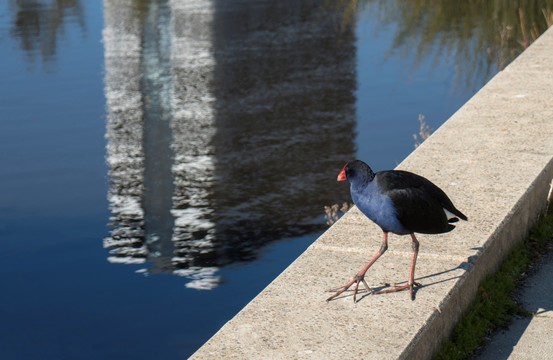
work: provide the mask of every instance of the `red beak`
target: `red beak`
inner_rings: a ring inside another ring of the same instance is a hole
[[[337,178],[337,181],[343,181],[347,180],[346,172],[345,171],[347,164],[346,164],[339,174]]]

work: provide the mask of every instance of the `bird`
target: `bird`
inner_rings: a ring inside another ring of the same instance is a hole
[[[383,238],[380,249],[366,265],[345,285],[328,290],[336,293],[328,298],[327,302],[337,297],[355,284],[353,299],[355,303],[359,284],[363,283],[369,294],[375,293],[369,286],[365,280],[365,275],[368,270],[388,248],[388,234],[410,235],[412,242],[412,257],[408,281],[405,285],[395,285],[389,289],[381,290],[376,293],[386,293],[409,289],[410,297],[414,301],[414,286],[421,286],[414,282],[414,275],[419,246],[415,233],[430,234],[446,233],[456,228],[452,224],[461,219],[467,221],[467,216],[457,209],[444,191],[427,179],[419,175],[404,170],[390,170],[375,172],[364,162],[360,160],[354,160],[347,163],[339,173],[337,181],[349,181],[352,200],[361,212],[380,227],[383,233]]]

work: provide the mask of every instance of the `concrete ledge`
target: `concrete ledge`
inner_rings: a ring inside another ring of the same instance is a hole
[[[369,296],[363,292],[359,303],[354,303],[349,292],[329,303],[324,301],[330,295],[324,290],[344,284],[362,267],[380,247],[381,231],[354,208],[310,246],[302,255],[191,357],[195,359],[288,359],[303,358],[324,359],[347,358],[382,359],[428,359],[435,353],[474,298],[480,281],[493,271],[516,242],[521,240],[544,207],[553,171],[553,32],[551,28],[503,71],[496,76],[399,166],[427,177],[445,190],[459,209],[469,217],[469,222],[460,222],[452,233],[437,235],[418,235],[421,244],[415,279],[424,285],[416,291],[416,301],[410,301],[406,292]],[[388,252],[367,272],[368,285],[378,289],[384,282],[401,282],[407,280],[411,253],[410,238],[391,235]]]

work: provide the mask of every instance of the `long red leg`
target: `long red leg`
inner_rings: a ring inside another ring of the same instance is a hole
[[[413,253],[408,282],[406,285],[398,286],[394,286],[394,288],[379,291],[378,293],[387,293],[399,291],[409,288],[411,300],[415,300],[414,299],[413,289],[415,284],[414,279],[415,267],[419,249],[419,243],[414,234],[415,233],[411,233]]]
[[[413,288],[414,284],[414,279],[415,267],[419,249],[419,243],[414,234],[415,233],[410,233],[413,242],[412,244],[413,252],[412,261],[410,270],[409,279],[408,283],[410,292],[411,300],[414,300]]]
[[[353,297],[354,302],[356,302],[356,297],[358,289],[359,283],[362,282],[366,288],[369,293],[372,293],[372,289],[369,287],[364,279],[365,274],[368,270],[379,257],[387,250],[388,246],[387,242],[388,234],[387,232],[383,232],[383,240],[381,246],[379,250],[373,257],[370,262],[357,273],[351,281],[344,285],[337,288],[330,289],[329,291],[337,291],[336,293],[327,299],[328,302],[344,292],[356,282]]]

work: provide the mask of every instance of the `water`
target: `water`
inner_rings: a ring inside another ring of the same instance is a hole
[[[542,32],[546,25],[539,5],[522,9],[480,9],[467,4],[452,9],[448,2],[421,13],[425,1],[400,6],[393,1],[364,1],[355,13],[353,2],[237,1],[140,1],[69,2],[45,1],[5,1],[0,6],[0,127],[0,285],[0,354],[3,359],[187,358],[287,266],[326,228],[324,207],[349,201],[347,185],[335,183],[336,174],[347,160],[357,157],[369,162],[375,170],[393,168],[414,149],[420,114],[434,130],[533,39],[529,28],[522,32],[521,19]],[[456,21],[459,12],[472,21]]]

